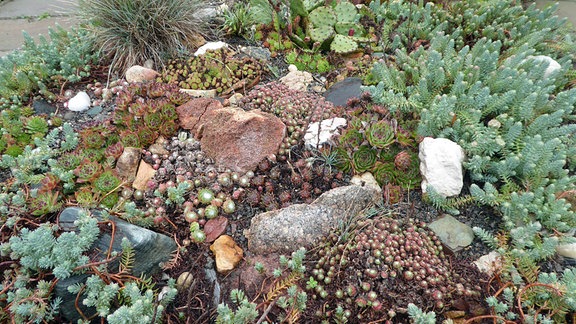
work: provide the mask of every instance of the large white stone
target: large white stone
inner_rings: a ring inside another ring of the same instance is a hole
[[[545,71],[544,76],[545,79],[549,77],[562,69],[561,65],[556,61],[550,57],[545,55],[538,55],[536,56],[529,56],[528,58],[536,61],[539,63],[543,61],[548,63],[548,66]]]
[[[421,187],[424,193],[428,185],[432,186],[438,193],[446,197],[454,196],[459,194],[463,186],[463,176],[462,163],[465,156],[464,151],[459,145],[452,141],[447,139],[426,137],[419,145],[420,170],[422,175],[422,180]]]
[[[212,51],[217,50],[223,48],[228,48],[228,44],[224,42],[220,41],[216,41],[218,42],[209,42],[200,47],[194,54],[196,56],[202,55],[206,54],[207,51]]]
[[[317,148],[321,145],[328,142],[330,139],[338,133],[338,128],[346,126],[347,122],[345,118],[340,118],[336,117],[338,118],[333,118],[324,120],[320,122],[315,122],[310,124],[304,136],[305,145],[312,148]]]
[[[80,91],[72,98],[68,101],[65,105],[69,110],[79,112],[87,110],[91,105],[91,100],[89,96],[86,92],[82,91]]]

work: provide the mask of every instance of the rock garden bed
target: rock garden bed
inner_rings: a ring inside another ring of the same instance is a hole
[[[0,59],[0,154],[0,256],[0,322],[215,323],[385,323],[574,322],[576,285],[574,229],[575,165],[573,110],[576,102],[573,31],[552,15],[553,9],[542,11],[510,1],[412,2],[291,1],[287,4],[256,0],[216,8],[197,1],[167,1],[167,8],[149,1],[142,11],[116,0],[89,4],[81,0],[80,13],[87,24],[71,31],[55,29],[41,42],[28,41],[22,50]],[[180,12],[175,23],[171,12]]]

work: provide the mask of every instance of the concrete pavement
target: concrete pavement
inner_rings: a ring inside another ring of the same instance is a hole
[[[68,28],[78,23],[74,14],[77,4],[77,0],[5,0],[0,3],[0,56],[3,56],[22,46],[24,39],[22,31],[25,31],[35,38],[39,35],[48,35],[48,28],[58,24],[63,27]]]

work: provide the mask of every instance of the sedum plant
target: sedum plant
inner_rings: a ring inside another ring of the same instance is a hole
[[[556,245],[560,240],[542,232],[547,231],[566,232],[576,225],[576,216],[568,203],[556,196],[574,188],[576,178],[569,174],[574,165],[570,157],[574,155],[573,135],[576,125],[571,123],[576,96],[575,89],[566,89],[566,72],[570,64],[568,55],[558,59],[562,69],[547,73],[548,62],[538,56],[543,53],[532,47],[534,39],[555,41],[557,34],[542,35],[537,32],[512,43],[481,38],[472,46],[458,47],[454,35],[437,35],[427,48],[421,47],[411,52],[405,49],[396,50],[394,62],[376,64],[373,71],[377,85],[368,88],[377,102],[389,106],[391,111],[403,113],[407,116],[420,116],[418,135],[449,138],[462,146],[467,156],[465,167],[473,183],[470,188],[471,196],[480,203],[496,207],[502,217],[503,227],[511,233],[512,245],[534,260],[542,260],[554,254]],[[430,194],[433,203],[439,206],[450,205],[438,195]],[[543,13],[539,19],[547,21]]]
[[[573,213],[564,201],[556,199],[555,194],[571,188],[575,178],[568,176],[567,157],[569,153],[570,134],[576,129],[576,125],[566,124],[572,112],[572,106],[576,100],[576,90],[557,91],[554,81],[561,78],[561,74],[550,78],[542,78],[547,67],[530,56],[535,52],[524,47],[524,52],[499,63],[501,44],[497,42],[480,41],[472,48],[465,47],[457,53],[454,49],[454,41],[445,36],[433,41],[429,50],[418,50],[411,55],[399,52],[399,64],[404,64],[404,71],[376,65],[375,73],[382,76],[381,83],[370,89],[382,103],[386,102],[394,109],[406,112],[417,111],[422,115],[418,131],[421,136],[448,137],[460,144],[467,152],[468,160],[465,166],[475,183],[471,187],[471,193],[482,203],[500,207],[505,227],[511,229],[537,221],[550,228],[566,231],[575,223]],[[401,84],[408,77],[412,79],[413,85]]]
[[[15,51],[0,59],[0,108],[9,108],[13,105],[17,107],[28,100],[30,96],[38,92],[50,100],[56,99],[56,94],[52,92],[54,88],[60,88],[64,82],[72,83],[77,82],[81,79],[90,75],[91,65],[96,61],[96,56],[93,52],[91,43],[86,40],[87,32],[74,28],[68,31],[58,25],[48,30],[48,37],[41,37],[37,43],[28,33],[24,32],[24,44],[21,50]]]
[[[145,0],[136,2],[127,0],[111,0],[97,1],[79,0],[80,16],[88,23],[85,27],[89,37],[100,51],[101,57],[110,61],[112,69],[123,72],[129,67],[136,64],[142,65],[146,60],[151,59],[157,65],[162,65],[162,60],[170,56],[176,56],[180,53],[191,49],[202,39],[202,35],[208,31],[209,24],[198,12],[208,4],[204,0],[171,0],[167,1]]]
[[[41,274],[51,273],[57,279],[65,279],[74,274],[82,273],[82,267],[89,262],[89,258],[84,254],[98,237],[99,231],[97,220],[86,213],[81,213],[76,223],[79,232],[66,232],[56,236],[58,227],[49,223],[42,224],[34,230],[22,229],[18,235],[12,236],[7,242],[0,244],[0,255],[17,261],[18,266],[4,272],[5,278],[0,286],[6,293],[5,299],[0,299],[0,305],[8,310],[12,319],[16,322],[33,322],[38,323],[53,319],[57,313],[61,300],[56,298],[51,301],[51,294],[54,286],[52,282],[40,280],[35,284],[36,280],[31,280]]]

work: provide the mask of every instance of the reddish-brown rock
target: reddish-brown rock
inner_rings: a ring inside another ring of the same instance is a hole
[[[203,117],[200,126],[201,132],[200,137],[201,149],[219,166],[238,172],[244,172],[255,169],[259,162],[268,156],[277,153],[286,132],[286,126],[279,118],[271,114],[262,112],[258,110],[246,111],[234,108],[223,108],[209,112]]]
[[[176,108],[179,117],[180,125],[183,129],[191,130],[194,136],[198,136],[197,132],[197,128],[199,124],[200,119],[208,113],[214,110],[219,109],[223,107],[221,103],[218,100],[209,98],[195,98],[182,105]]]

